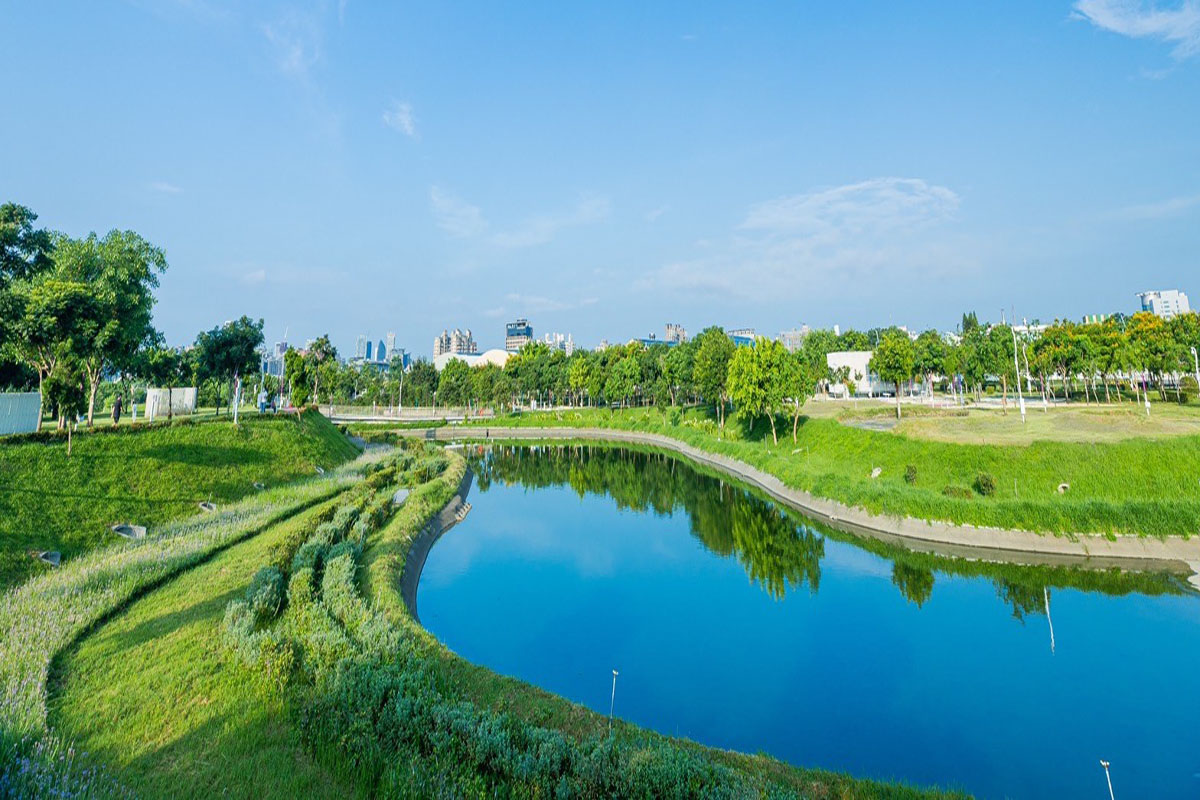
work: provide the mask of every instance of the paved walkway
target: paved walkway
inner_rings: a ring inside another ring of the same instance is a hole
[[[721,471],[763,491],[776,500],[838,530],[900,544],[911,549],[975,559],[1035,564],[1086,564],[1092,566],[1117,566],[1130,569],[1164,569],[1183,574],[1198,572],[1192,565],[1200,565],[1200,537],[1159,539],[1122,534],[1111,539],[1098,534],[1081,534],[1071,537],[874,514],[860,508],[851,507],[787,486],[775,476],[727,456],[709,453],[672,438],[658,434],[597,428],[501,428],[445,426],[439,428],[398,430],[397,434],[436,440],[559,439],[594,440],[647,445],[678,453],[693,461]]]

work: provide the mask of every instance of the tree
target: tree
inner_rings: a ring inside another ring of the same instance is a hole
[[[775,420],[775,415],[782,406],[785,392],[788,353],[780,342],[758,336],[753,347],[738,348],[730,362],[728,376],[729,392],[738,416],[752,421],[759,416],[767,416],[770,423],[773,441],[778,444]]]
[[[327,334],[323,334],[308,346],[305,357],[309,363],[309,372],[312,377],[313,401],[319,405],[320,401],[320,387],[323,376],[328,378],[328,369],[322,369],[329,362],[337,363],[337,351],[330,341]]]
[[[51,267],[53,244],[50,232],[33,227],[38,215],[28,208],[14,203],[0,204],[0,294],[13,283],[32,278]]]
[[[900,391],[901,383],[912,376],[915,362],[915,354],[913,344],[907,335],[894,333],[884,337],[874,351],[868,367],[882,379],[895,385],[896,413],[898,420],[901,416]]]
[[[471,368],[466,362],[456,358],[451,358],[446,364],[439,376],[438,385],[438,395],[442,403],[446,406],[464,406],[468,404],[472,393],[472,383]]]
[[[573,354],[568,367],[568,386],[574,394],[577,403],[582,405],[581,399],[593,383],[593,375],[599,368],[588,353],[581,352]]]
[[[972,311],[963,313],[960,325],[960,332],[964,337],[979,328],[980,326],[976,313]]]
[[[661,371],[670,395],[670,402],[672,406],[677,404],[681,393],[690,393],[695,359],[695,347],[694,342],[684,342],[668,349],[662,360]]]
[[[1014,341],[1012,329],[1006,325],[994,325],[988,330],[984,354],[985,371],[989,374],[995,375],[1001,379],[1002,405],[1003,413],[1007,413],[1007,389],[1010,379],[1015,380]]]
[[[839,349],[847,351],[864,351],[872,348],[873,342],[866,333],[851,329],[843,333],[839,338]]]
[[[39,392],[42,396],[42,409],[45,405],[45,382],[53,376],[57,367],[65,361],[78,362],[78,354],[86,349],[100,323],[100,308],[89,286],[76,281],[65,281],[41,275],[30,283],[22,284],[14,293],[14,307],[18,310],[10,345],[17,359],[37,372]],[[41,429],[41,410],[37,427]]]
[[[55,410],[60,430],[65,427],[68,433],[68,458],[71,454],[72,438],[72,418],[79,416],[86,406],[87,398],[85,383],[79,361],[72,356],[67,356],[43,385],[46,398]]]
[[[237,378],[255,372],[259,365],[259,349],[263,342],[263,320],[254,321],[245,316],[197,335],[196,344],[198,373],[201,380],[213,379],[218,387],[217,403],[219,412],[221,404],[219,385],[227,380],[230,390],[229,398],[231,405],[234,401],[234,383]]]
[[[609,402],[618,402],[623,406],[627,405],[628,399],[635,393],[640,375],[640,369],[636,355],[627,355],[615,364],[611,370],[605,384],[604,393]]]
[[[133,232],[113,230],[102,239],[93,233],[80,240],[58,235],[55,240],[54,271],[63,279],[77,281],[88,285],[95,297],[101,321],[79,352],[81,367],[89,385],[87,419],[89,427],[93,425],[96,395],[104,373],[111,368],[129,370],[139,349],[155,339],[151,312],[155,302],[153,291],[159,284],[158,275],[167,269],[164,252]]]
[[[945,366],[947,347],[945,342],[936,330],[927,330],[920,334],[914,343],[914,368],[917,374],[922,376],[929,393],[932,394],[932,382],[934,374],[946,374],[948,371]]]
[[[295,348],[289,348],[286,352],[284,358],[284,376],[289,388],[290,400],[292,406],[297,408],[305,406],[312,395],[313,377],[310,373],[308,360]]]
[[[782,365],[782,378],[785,401],[792,407],[793,435],[793,443],[797,442],[798,422],[801,415],[801,411],[808,398],[814,394],[815,381],[810,370],[807,360],[801,350],[794,353],[785,353]]]
[[[724,406],[728,399],[728,381],[729,365],[734,353],[734,345],[722,329],[714,326],[706,329],[697,337],[693,376],[693,381],[703,398],[716,407],[719,428],[724,429]]]

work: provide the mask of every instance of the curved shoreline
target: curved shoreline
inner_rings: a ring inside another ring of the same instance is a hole
[[[409,613],[417,624],[421,625],[417,609],[417,592],[424,565],[431,549],[443,534],[459,522],[458,514],[470,490],[473,478],[473,474],[469,466],[465,471],[456,493],[435,515],[430,518],[414,538],[405,556],[405,562],[401,575],[400,584],[402,599]]]
[[[525,427],[470,428],[450,426],[425,429],[395,429],[396,435],[442,441],[545,440],[587,440],[646,445],[667,450],[736,478],[767,494],[771,498],[839,531],[898,543],[913,549],[960,557],[1042,565],[1080,564],[1095,567],[1116,566],[1129,569],[1167,570],[1181,574],[1200,573],[1200,537],[1160,539],[1127,535],[1077,534],[1072,537],[875,514],[787,486],[779,478],[731,457],[710,453],[662,434],[599,428]]]

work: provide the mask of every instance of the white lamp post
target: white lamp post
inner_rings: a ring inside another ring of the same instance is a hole
[[[1197,347],[1193,346],[1190,349],[1193,356],[1194,362],[1195,375],[1197,382],[1197,388],[1200,392],[1200,354],[1199,356]]]
[[[612,684],[612,694],[610,700],[609,732],[611,735],[612,726],[613,712],[615,705],[615,686],[618,673],[617,669],[613,669],[612,672],[613,679]]]
[[[1100,762],[1105,771],[1108,787],[1110,794],[1110,800],[1115,800],[1109,770],[1110,762],[1102,760]]]
[[[1010,326],[1014,347],[1014,364],[1015,386],[1019,401],[1020,414],[1023,423],[1026,423],[1026,411],[1024,397],[1020,388],[1020,373],[1017,355],[1017,342],[1015,332],[1015,328]]]

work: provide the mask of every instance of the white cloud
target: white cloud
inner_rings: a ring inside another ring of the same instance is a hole
[[[959,196],[951,190],[919,179],[886,177],[764,201],[750,208],[742,222],[724,240],[703,242],[704,255],[668,263],[639,282],[639,288],[650,290],[670,289],[695,294],[760,301],[789,301],[818,296],[844,295],[847,286],[898,286],[958,274],[974,266],[974,257],[954,235],[943,230],[960,205]]]
[[[155,181],[150,184],[150,189],[156,192],[171,194],[177,194],[183,191],[181,187],[165,181]]]
[[[432,186],[431,191],[431,202],[434,218],[440,228],[455,237],[466,238],[481,235],[487,230],[488,224],[479,208],[466,202],[437,186]]]
[[[406,102],[393,102],[392,107],[384,112],[382,116],[383,122],[389,127],[411,138],[417,137],[412,105]]]
[[[1163,219],[1182,215],[1194,208],[1200,207],[1200,194],[1196,195],[1180,196],[1152,203],[1129,206],[1114,212],[1111,216],[1116,219],[1135,221]]]
[[[321,60],[323,45],[323,29],[316,13],[290,8],[272,22],[261,25],[262,32],[274,49],[277,67],[286,75],[302,79],[307,78],[312,67]]]
[[[1074,6],[1075,14],[1102,29],[1132,38],[1146,38],[1158,40],[1174,45],[1172,55],[1179,60],[1200,54],[1200,3],[1195,0],[1184,0],[1178,7],[1160,8],[1155,2],[1147,3],[1140,0],[1077,0]]]
[[[247,272],[241,276],[241,282],[247,285],[256,285],[264,283],[267,279],[267,275],[265,269],[258,269]]]
[[[582,195],[573,209],[567,212],[535,215],[529,218],[512,230],[497,233],[491,237],[492,243],[504,248],[514,248],[535,246],[549,242],[563,229],[599,222],[608,216],[610,207],[608,199],[597,195]]]
[[[643,218],[648,222],[654,222],[661,216],[669,211],[670,207],[665,205],[650,210],[645,213]]]

